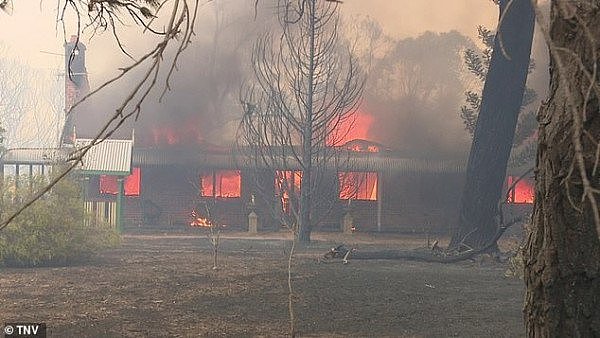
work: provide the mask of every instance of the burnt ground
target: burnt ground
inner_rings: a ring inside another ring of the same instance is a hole
[[[253,239],[227,234],[221,240],[220,270],[213,271],[210,247],[206,238],[199,235],[126,235],[121,247],[102,253],[90,262],[78,266],[50,268],[3,269],[0,275],[0,322],[23,321],[47,323],[50,336],[62,337],[179,336],[285,336],[289,331],[287,304],[287,254],[290,243],[281,240],[282,234],[269,234]],[[357,234],[350,236],[322,234],[315,236],[319,241],[308,248],[300,250],[294,260],[293,284],[295,289],[295,308],[299,335],[315,337],[356,336],[444,337],[453,336],[468,337],[489,336],[512,337],[525,335],[521,314],[523,286],[521,280],[504,278],[505,266],[499,263],[471,261],[448,265],[401,261],[352,261],[347,265],[336,263],[318,263],[316,258],[334,243],[343,241],[363,249],[371,247],[409,247],[423,244],[423,239]]]

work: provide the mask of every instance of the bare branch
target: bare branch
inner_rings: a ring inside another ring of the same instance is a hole
[[[89,145],[80,149],[75,149],[69,156],[69,164],[66,170],[55,178],[45,187],[35,194],[19,208],[0,223],[0,230],[5,227],[28,207],[47,192],[72,170],[77,167],[91,147],[110,137],[129,119],[133,117],[138,118],[142,110],[142,105],[156,85],[160,71],[160,67],[164,60],[165,53],[175,39],[182,35],[182,40],[177,46],[174,57],[170,60],[171,66],[166,78],[166,83],[168,84],[178,59],[188,46],[193,33],[193,21],[198,10],[198,0],[173,0],[173,7],[161,41],[147,53],[127,67],[122,69],[121,73],[101,85],[83,97],[69,109],[68,114],[83,102],[121,79],[128,73],[145,65],[147,67],[141,79],[132,88],[115,111],[99,130]],[[96,10],[101,13],[99,17],[95,16],[91,17],[91,24],[101,28],[114,27],[117,10],[125,8],[130,15],[144,10],[134,1],[103,0],[99,1],[92,0],[88,8],[90,13]],[[80,12],[78,7],[81,3],[76,0],[66,0],[59,17],[63,24],[64,30],[64,19],[67,8],[72,8],[77,15],[77,23],[80,28]],[[188,1],[194,1],[193,11],[189,11]],[[144,27],[144,23],[136,22]]]

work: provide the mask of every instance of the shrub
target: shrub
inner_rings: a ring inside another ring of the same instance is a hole
[[[80,187],[74,177],[68,177],[59,182],[53,189],[28,208],[0,233],[0,263],[6,266],[33,266],[66,265],[84,260],[101,250],[117,245],[120,239],[117,230],[107,224],[94,221],[85,211]],[[14,188],[14,178],[5,181],[2,191],[2,208],[7,212],[14,210],[20,202],[31,192],[43,186],[48,181],[43,177],[35,177],[31,179],[21,177],[19,190]]]

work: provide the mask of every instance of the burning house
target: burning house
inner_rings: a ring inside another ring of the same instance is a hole
[[[199,122],[192,120],[177,120],[182,125],[136,125],[134,140],[131,130],[120,133],[131,146],[131,155],[118,172],[90,170],[81,171],[86,194],[86,203],[89,211],[116,224],[115,216],[121,214],[124,227],[186,228],[191,225],[200,226],[216,223],[234,229],[243,230],[248,228],[248,214],[253,211],[258,217],[259,230],[277,230],[282,224],[280,215],[288,213],[293,199],[281,187],[283,177],[291,189],[300,189],[301,172],[298,167],[288,166],[260,170],[247,164],[244,152],[237,148],[210,144],[196,127]],[[383,145],[365,140],[369,134],[359,129],[373,117],[362,111],[357,118],[357,128],[342,146],[348,160],[328,173],[329,185],[322,187],[320,194],[327,202],[327,214],[314,225],[314,230],[337,231],[342,230],[342,222],[351,216],[352,227],[360,231],[405,232],[447,232],[456,220],[464,181],[464,160],[440,160],[409,157]],[[73,38],[65,47],[66,63],[69,74],[65,79],[66,110],[89,89],[85,64],[85,46]],[[24,172],[33,173],[36,166],[41,166],[41,170],[52,163],[44,154],[50,150],[21,149],[10,151],[2,158],[2,170],[18,176]],[[62,140],[66,148],[78,145],[77,140],[93,138],[95,130],[80,127],[82,121],[92,119],[82,106],[67,115]],[[508,202],[517,205],[530,205],[533,198],[531,180],[519,181],[509,195]],[[104,162],[119,161],[124,155],[107,150]],[[506,186],[511,185],[516,178],[509,175]]]
[[[125,204],[124,209],[124,223],[129,226],[142,226],[179,227],[201,222],[217,222],[232,228],[243,229],[247,227],[247,216],[251,208],[257,212],[261,229],[275,229],[281,225],[271,211],[276,209],[285,214],[290,197],[281,192],[277,177],[285,176],[299,190],[301,173],[291,168],[262,172],[258,183],[254,168],[244,166],[240,160],[241,154],[229,149],[198,145],[194,147],[170,145],[154,148],[134,146],[132,159],[133,171],[124,181]],[[392,152],[354,152],[350,171],[333,172],[336,190],[322,193],[334,200],[329,214],[316,229],[338,230],[344,213],[351,212],[357,228],[363,231],[416,231],[433,230],[440,231],[448,226],[449,215],[455,212],[462,183],[463,170],[461,164],[450,161],[444,162],[402,158]],[[101,175],[88,179],[88,199],[98,201],[111,201],[118,192],[116,176]],[[365,147],[377,147],[377,145],[362,140]],[[428,229],[424,227],[439,227],[439,229]],[[266,196],[265,191],[270,191],[270,196]]]
[[[278,177],[284,176],[299,190],[301,172],[289,168],[273,171],[263,171],[257,181],[256,169],[242,165],[239,157],[244,156],[230,149],[199,145],[192,147],[175,145],[154,148],[134,146],[132,159],[133,171],[124,181],[124,224],[130,227],[145,227],[178,228],[215,222],[233,229],[244,230],[248,228],[248,213],[255,211],[259,218],[259,229],[274,230],[281,226],[281,221],[273,211],[287,212],[289,199],[278,187]],[[332,201],[328,214],[314,229],[329,231],[341,230],[343,217],[348,213],[352,215],[354,226],[360,231],[413,232],[447,232],[456,218],[464,179],[464,165],[456,161],[440,161],[406,158],[390,150],[375,152],[352,152],[353,165],[345,172],[343,167],[332,173],[336,190],[322,192]],[[118,192],[115,176],[96,176],[88,181],[88,199],[96,201],[111,201]],[[528,206],[532,201],[531,181],[523,180],[509,194],[509,203]],[[365,141],[352,141],[350,146],[379,147],[380,145]],[[509,183],[516,178],[509,176]],[[270,196],[266,196],[265,191],[270,191]]]

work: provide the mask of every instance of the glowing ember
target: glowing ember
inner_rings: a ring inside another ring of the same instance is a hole
[[[356,139],[348,142],[343,146],[347,149],[354,152],[366,152],[375,153],[380,152],[380,150],[379,146],[371,144],[371,143],[365,140],[360,139]]]
[[[302,171],[277,171],[275,179],[275,189],[278,195],[280,196],[282,204],[282,208],[285,213],[288,213],[290,210],[290,196],[295,196],[293,195],[299,194],[301,185],[302,175]]]
[[[211,221],[206,218],[202,218],[196,211],[192,211],[191,215],[192,219],[191,223],[190,221],[190,226],[195,227],[201,227],[199,228],[206,227],[212,227],[213,225]]]
[[[276,173],[275,184],[277,192],[287,198],[289,195],[291,193],[300,191],[302,175],[302,171],[277,171]]]
[[[530,182],[525,179],[523,179],[517,182],[513,190],[509,192],[508,203],[524,203],[529,204],[533,203],[534,199],[534,186]],[[510,187],[518,177],[508,176],[507,181],[507,186]]]

